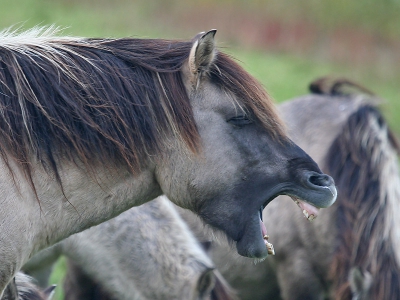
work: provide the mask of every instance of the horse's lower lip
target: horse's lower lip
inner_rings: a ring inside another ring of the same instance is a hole
[[[236,247],[239,254],[243,256],[252,258],[263,259],[267,257],[269,253],[268,254],[269,249],[268,249],[264,239],[263,238],[263,228],[261,227],[259,213],[253,216],[246,225],[244,229],[243,234],[240,239],[236,241]]]

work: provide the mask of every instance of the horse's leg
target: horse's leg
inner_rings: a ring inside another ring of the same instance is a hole
[[[283,300],[320,300],[324,299],[324,291],[320,281],[314,271],[311,263],[308,258],[309,256],[304,249],[299,249],[284,258],[285,259],[277,265],[277,274],[279,285],[281,289],[281,295]]]

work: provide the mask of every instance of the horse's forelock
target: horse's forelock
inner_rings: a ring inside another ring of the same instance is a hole
[[[399,242],[399,225],[395,214],[400,210],[398,202],[400,194],[400,188],[395,145],[391,143],[391,134],[383,118],[375,107],[366,105],[360,108],[350,116],[347,123],[332,144],[325,160],[327,164],[327,172],[333,176],[340,192],[337,204],[337,224],[338,239],[330,274],[334,287],[333,291],[335,299],[347,299],[351,289],[347,280],[351,267],[358,267],[371,273],[373,280],[369,294],[371,299],[395,299],[400,292],[399,281],[400,264],[397,251]]]

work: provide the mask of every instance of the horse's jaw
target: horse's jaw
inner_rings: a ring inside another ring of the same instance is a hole
[[[315,220],[318,215],[320,208],[318,208],[294,196],[291,196],[292,200],[297,204],[302,211],[304,216],[311,222],[311,221]],[[260,207],[260,226],[265,245],[268,251],[269,256],[270,255],[275,255],[275,252],[273,244],[269,242],[269,236],[265,225],[263,222],[263,211],[264,207]],[[332,194],[334,195],[333,191]]]
[[[337,191],[332,179],[324,174],[318,174],[314,172],[306,171],[299,171],[305,179],[295,183],[279,184],[270,190],[271,194],[263,196],[267,199],[261,206],[258,213],[253,215],[244,228],[242,237],[236,243],[237,250],[240,255],[254,258],[263,259],[268,255],[275,255],[274,246],[268,241],[269,237],[267,230],[262,220],[263,209],[272,201],[280,195],[286,195],[292,198],[302,211],[304,215],[309,221],[313,221],[318,215],[320,208],[325,208],[330,206],[336,201],[337,195]]]

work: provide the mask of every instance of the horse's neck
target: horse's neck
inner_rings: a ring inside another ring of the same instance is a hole
[[[41,249],[82,230],[105,221],[117,215],[131,207],[136,206],[153,199],[162,193],[154,178],[153,172],[149,169],[143,171],[139,174],[133,175],[126,171],[118,171],[98,167],[88,171],[73,164],[65,164],[60,166],[60,174],[62,186],[51,176],[40,167],[33,165],[32,177],[35,190],[20,169],[11,163],[14,176],[10,176],[9,172],[0,172],[0,192],[2,196],[2,208],[4,217],[0,226],[1,240],[13,241],[12,237],[18,236],[23,247],[16,247],[20,249],[24,249],[25,253],[16,253],[23,262],[31,255]],[[1,169],[5,170],[4,162],[0,162],[2,164]],[[15,220],[19,220],[16,226]]]

